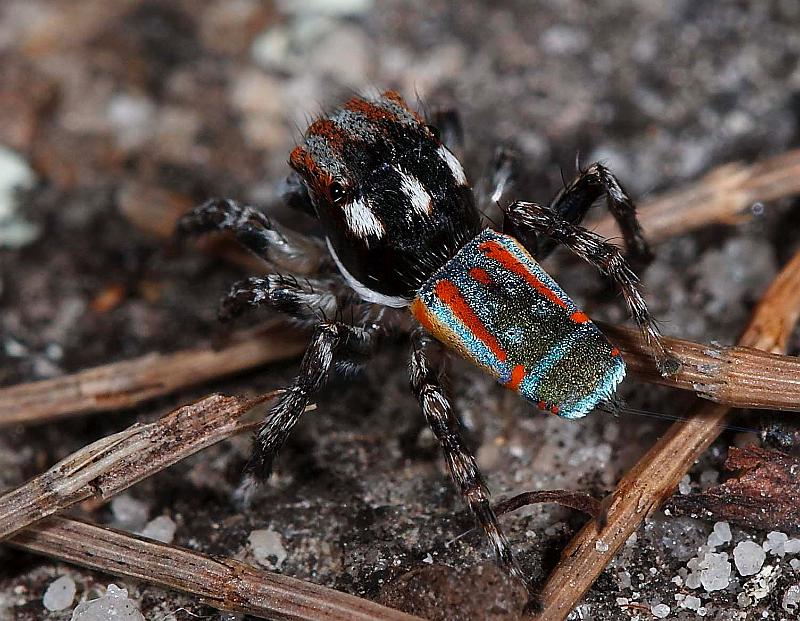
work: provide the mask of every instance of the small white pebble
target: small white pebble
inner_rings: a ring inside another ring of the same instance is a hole
[[[599,539],[595,541],[595,549],[599,552],[607,552],[609,549],[609,545],[603,541]]]
[[[687,595],[681,603],[681,607],[691,610],[697,611],[701,606],[701,601],[698,597],[691,595]]]
[[[50,611],[58,611],[63,610],[72,605],[76,592],[76,585],[72,578],[68,576],[61,576],[51,583],[45,592],[43,599],[43,604],[46,609]]]
[[[651,612],[654,617],[661,619],[665,618],[669,615],[670,611],[670,607],[667,605],[662,603],[651,607]]]
[[[685,475],[680,481],[678,485],[678,490],[681,495],[687,495],[691,493],[691,480],[689,475]]]
[[[800,553],[800,539],[792,538],[787,541],[784,545],[784,552],[787,554],[796,554]]]
[[[788,612],[797,612],[800,608],[800,585],[793,585],[788,588],[783,597],[782,602],[782,608]]]
[[[794,559],[790,560],[790,565],[794,571],[800,571],[800,559]]]
[[[158,516],[149,522],[141,532],[141,535],[167,544],[172,543],[177,526],[173,520],[167,516]]]
[[[422,559],[422,563],[423,562],[427,564],[433,564],[434,560],[431,554],[429,553],[428,553],[425,558]]]
[[[627,606],[629,603],[629,599],[624,597],[617,597],[616,599],[616,603],[621,606]]]
[[[746,540],[737,544],[733,551],[734,562],[740,575],[745,576],[755,575],[760,571],[766,558],[766,553],[762,547],[752,541]]]
[[[706,553],[700,564],[700,580],[704,589],[708,592],[725,589],[728,586],[732,569],[726,553]]]
[[[282,566],[288,555],[286,550],[283,545],[281,535],[275,531],[270,529],[263,529],[261,530],[255,530],[251,532],[248,539],[254,555],[258,563],[269,568],[278,569]]]
[[[732,537],[730,527],[727,522],[716,522],[712,531],[707,540],[707,545],[711,547],[715,547],[731,541]]]
[[[146,621],[136,606],[134,601],[128,598],[127,590],[122,589],[111,583],[107,589],[106,595],[97,599],[81,603],[73,610],[72,621],[107,621],[111,618],[115,621]]]
[[[767,534],[767,540],[761,545],[765,551],[777,556],[783,557],[785,553],[785,545],[788,541],[788,535],[779,531],[773,531]]]
[[[138,531],[143,528],[148,519],[149,509],[146,504],[134,498],[128,494],[123,494],[114,497],[111,502],[111,510],[114,517],[114,525],[119,528],[132,531]]]

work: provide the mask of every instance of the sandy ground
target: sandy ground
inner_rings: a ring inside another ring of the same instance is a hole
[[[313,0],[299,2],[87,0],[5,0],[0,7],[0,177],[27,187],[20,194],[0,193],[0,386],[46,378],[106,362],[203,343],[216,331],[216,300],[243,271],[190,245],[179,249],[165,241],[176,213],[215,194],[253,201],[299,229],[314,226],[276,203],[287,156],[308,120],[354,91],[391,87],[427,105],[455,105],[463,112],[470,177],[479,180],[497,144],[515,145],[525,157],[519,196],[545,203],[574,172],[576,153],[583,163],[602,159],[620,176],[636,199],[679,185],[726,161],[764,157],[797,145],[800,134],[800,4],[789,0],[757,3],[625,0],[536,2]],[[165,515],[176,524],[175,544],[236,557],[437,619],[514,619],[523,601],[520,591],[498,572],[472,522],[445,475],[437,449],[406,387],[407,343],[390,343],[355,382],[334,381],[318,397],[319,409],[304,419],[281,455],[277,472],[253,512],[239,514],[229,499],[249,450],[247,437],[222,443],[132,488],[125,500],[80,516],[138,531],[152,518]],[[602,495],[666,427],[666,422],[640,417],[613,418],[599,413],[573,424],[539,414],[465,364],[454,363],[451,388],[495,496],[535,489],[566,488]],[[668,334],[704,341],[733,342],[765,285],[797,247],[798,211],[787,201],[755,207],[755,217],[735,227],[710,227],[656,246],[657,259],[644,277],[650,306]],[[785,593],[800,580],[789,555],[767,559],[781,571],[762,599],[741,600],[743,578],[734,569],[728,587],[712,592],[684,585],[688,564],[713,529],[710,522],[659,514],[641,529],[574,614],[575,619],[649,619],[665,610],[669,619],[790,619]],[[0,488],[14,487],[86,443],[212,391],[254,394],[284,385],[297,369],[289,362],[184,392],[129,411],[81,417],[50,425],[4,429],[0,435]],[[72,607],[48,614],[41,602],[46,587],[60,574],[73,578],[79,599],[95,598],[112,581],[125,586],[147,619],[221,618],[189,597],[0,548],[0,618],[69,620]],[[529,508],[502,519],[526,572],[539,584],[584,517],[548,504]],[[626,314],[619,298],[592,270],[560,252],[546,266],[593,317],[622,322]],[[680,415],[691,396],[628,381],[620,392],[632,407]],[[697,490],[716,481],[728,446],[757,437],[730,430],[713,446],[685,483]],[[261,528],[271,531],[272,554],[256,559],[248,536]],[[740,540],[764,541],[767,534],[733,528],[732,539],[715,550],[729,554]],[[760,417],[743,415],[737,422],[758,429]]]

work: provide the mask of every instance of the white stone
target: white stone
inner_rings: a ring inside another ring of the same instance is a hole
[[[725,589],[728,586],[732,569],[726,553],[706,553],[699,566],[700,570],[700,581],[704,589],[709,592]]]
[[[681,495],[687,495],[691,493],[691,480],[689,475],[684,475],[680,481],[678,485],[678,490]]]
[[[173,520],[167,516],[159,516],[148,522],[140,534],[145,537],[169,544],[173,541],[177,526]]]
[[[788,535],[779,531],[771,531],[767,536],[767,540],[763,542],[762,546],[765,551],[777,556],[783,557],[785,553],[785,545],[788,541]]]
[[[692,595],[687,595],[681,603],[682,607],[687,609],[696,611],[700,608],[701,604],[701,600],[697,597]]]
[[[711,547],[716,547],[732,540],[732,536],[729,524],[726,522],[716,522],[712,531],[707,540],[707,545]]]
[[[275,531],[270,529],[263,529],[261,530],[255,530],[251,532],[248,539],[257,562],[262,565],[274,569],[279,569],[285,561],[288,555],[286,550],[283,545],[281,535]]]
[[[740,575],[745,576],[755,575],[760,571],[766,558],[766,553],[763,548],[754,542],[749,540],[745,540],[736,545],[733,551],[734,562]]]
[[[792,538],[787,541],[784,545],[784,552],[787,554],[796,554],[800,553],[800,539]]]
[[[665,618],[669,615],[670,611],[670,607],[668,605],[661,603],[651,607],[651,612],[654,617],[661,619]]]
[[[0,145],[0,247],[18,248],[29,243],[38,236],[38,228],[17,216],[17,191],[32,188],[37,178],[28,162],[15,152]]]
[[[782,608],[788,612],[797,612],[800,608],[800,585],[793,585],[788,588],[783,597],[782,602]]]
[[[128,494],[122,494],[113,498],[111,502],[111,510],[114,517],[114,525],[125,530],[138,531],[143,528],[148,519],[149,510],[146,504],[134,498]]]
[[[108,621],[112,619],[116,621],[146,621],[133,600],[128,599],[127,590],[121,589],[114,584],[110,584],[105,595],[100,598],[81,603],[73,610],[72,621]]]
[[[71,606],[76,594],[76,585],[72,578],[68,576],[61,576],[51,583],[45,592],[43,599],[43,604],[46,609],[50,611],[58,611],[63,610]]]
[[[595,543],[595,549],[599,552],[607,552],[609,549],[609,545],[605,542],[600,539],[598,539]]]

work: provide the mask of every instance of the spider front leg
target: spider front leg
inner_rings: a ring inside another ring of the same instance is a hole
[[[176,232],[181,236],[195,235],[215,231],[232,231],[240,243],[260,257],[284,269],[303,275],[316,273],[327,257],[325,249],[320,241],[284,228],[271,221],[267,215],[255,208],[232,200],[215,198],[194,209],[179,220]]]
[[[335,317],[340,305],[336,294],[337,282],[332,280],[305,278],[299,280],[295,277],[278,274],[272,274],[265,277],[250,277],[234,284],[220,306],[219,313],[220,320],[225,321],[231,320],[247,310],[267,306],[287,315],[302,324],[310,324],[315,325],[327,318]]]
[[[605,195],[608,208],[615,219],[622,233],[628,257],[636,266],[644,266],[653,260],[653,255],[644,237],[637,218],[634,204],[625,191],[617,178],[606,167],[599,163],[594,163],[584,170],[581,170],[574,180],[560,191],[552,201],[550,205],[551,210],[562,220],[572,224],[578,225],[598,198]],[[543,240],[539,246],[539,258],[545,258],[555,247],[554,240]]]
[[[469,507],[493,546],[498,563],[507,573],[520,579],[527,587],[528,583],[514,557],[508,540],[502,530],[490,502],[490,495],[474,457],[463,440],[459,422],[439,380],[439,374],[428,359],[428,350],[435,342],[419,329],[413,335],[413,345],[410,372],[412,388],[429,425],[440,444],[451,476],[462,497]]]
[[[255,436],[252,455],[246,467],[246,474],[237,492],[238,501],[247,506],[259,482],[270,477],[275,457],[312,398],[328,378],[334,366],[335,357],[344,354],[364,358],[371,352],[376,331],[352,326],[338,322],[324,322],[317,326],[302,360],[299,374],[270,410]]]
[[[663,343],[661,334],[655,322],[651,316],[641,293],[639,280],[618,248],[593,232],[563,220],[549,208],[533,203],[517,201],[505,208],[504,230],[513,234],[520,231],[523,235],[544,233],[554,242],[565,246],[611,279],[620,289],[634,319],[637,323],[648,345],[653,349],[658,369],[662,376],[674,374],[681,364],[668,354]]]

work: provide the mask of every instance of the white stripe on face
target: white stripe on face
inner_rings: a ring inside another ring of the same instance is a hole
[[[438,153],[440,157],[446,164],[450,170],[457,184],[462,186],[467,184],[466,176],[461,164],[455,156],[443,145],[438,148]]]
[[[370,236],[380,238],[385,234],[385,230],[382,224],[371,210],[363,198],[361,198],[351,203],[347,203],[342,207],[348,228],[358,237],[364,239]]]
[[[411,205],[415,212],[421,215],[426,215],[430,214],[433,208],[432,197],[418,179],[398,168],[397,171],[401,179],[401,191],[409,198]]]

